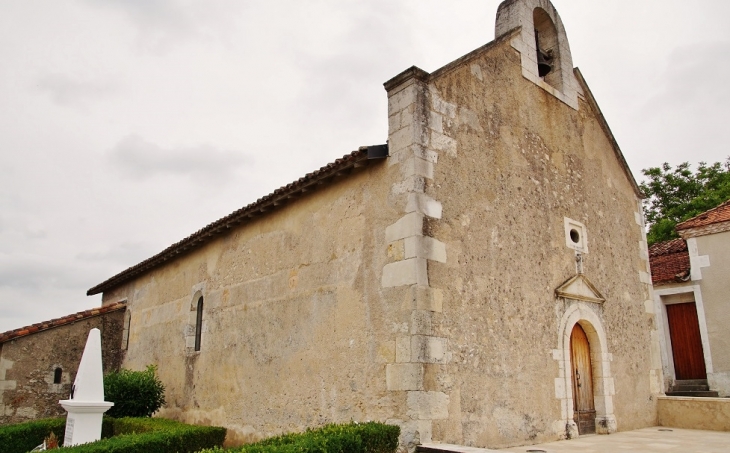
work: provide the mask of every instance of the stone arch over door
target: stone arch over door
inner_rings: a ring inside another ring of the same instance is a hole
[[[561,318],[558,339],[558,347],[554,352],[554,358],[559,362],[559,376],[556,380],[556,396],[561,402],[561,413],[566,429],[566,437],[578,436],[577,426],[573,418],[573,400],[571,358],[570,338],[574,326],[578,324],[583,328],[590,344],[594,400],[596,415],[596,433],[601,434],[609,434],[617,431],[617,424],[613,409],[614,383],[610,368],[610,364],[612,357],[607,348],[606,334],[601,319],[591,307],[589,303],[569,300],[565,301],[570,304]]]

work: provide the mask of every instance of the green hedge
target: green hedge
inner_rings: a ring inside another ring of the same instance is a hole
[[[0,450],[4,453],[26,453],[44,442],[44,440],[52,431],[58,439],[62,441],[65,430],[65,419],[61,418],[53,418],[51,419],[44,419],[12,425],[0,426]]]
[[[226,434],[226,428],[190,425],[171,420],[156,418],[124,418],[118,419],[104,418],[102,429],[102,440],[92,443],[65,448],[59,451],[74,453],[145,453],[149,452],[172,453],[191,453],[204,449],[222,445]],[[65,427],[65,418],[29,422],[0,428],[0,450],[4,453],[26,453],[38,445],[53,431],[62,446]]]
[[[369,422],[367,423],[333,424],[314,430],[308,430],[304,433],[288,434],[271,438],[252,444],[225,451],[229,453],[393,453],[397,450],[400,427],[379,423]],[[224,450],[215,448],[199,452],[204,453],[224,452]]]

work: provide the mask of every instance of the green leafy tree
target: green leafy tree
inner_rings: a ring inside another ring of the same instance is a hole
[[[165,403],[164,386],[156,375],[156,369],[155,365],[149,365],[145,371],[133,371],[125,369],[107,374],[104,378],[104,391],[106,400],[115,403],[105,414],[116,418],[127,417],[149,417]]]
[[[641,171],[648,179],[640,185],[646,197],[643,206],[645,218],[649,228],[647,235],[648,243],[651,244],[679,237],[675,230],[677,224],[709,210],[730,199],[730,157],[723,163],[718,162],[708,166],[705,162],[700,162],[696,172],[692,173],[689,163],[685,162],[673,169],[667,162],[660,167],[654,167]]]

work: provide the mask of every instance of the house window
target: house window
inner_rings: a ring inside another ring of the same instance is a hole
[[[196,314],[195,335],[195,340],[194,351],[200,351],[201,343],[202,326],[203,312],[203,298],[202,296],[198,299],[197,306]]]
[[[54,384],[60,384],[62,380],[62,369],[63,368],[57,367],[54,372],[54,381],[53,379]]]

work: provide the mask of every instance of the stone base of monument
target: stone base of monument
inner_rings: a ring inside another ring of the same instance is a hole
[[[76,445],[95,441],[99,440],[99,434],[101,431],[103,415],[114,403],[102,401],[95,402],[72,400],[63,400],[59,402],[68,413],[64,441],[64,447]]]

